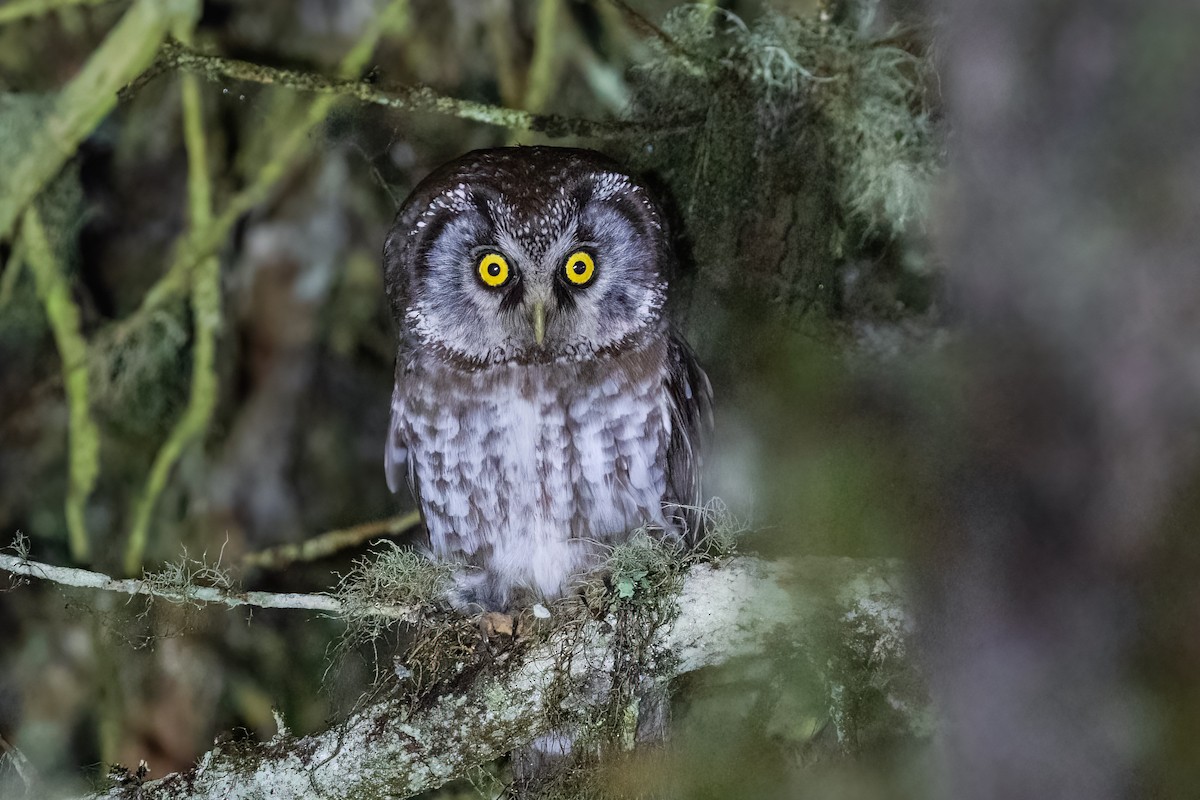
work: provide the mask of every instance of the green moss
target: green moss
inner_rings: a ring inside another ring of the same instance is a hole
[[[197,609],[206,607],[206,603],[188,601],[197,587],[209,587],[216,588],[228,593],[234,591],[235,585],[232,576],[218,565],[209,564],[190,558],[185,551],[179,558],[163,565],[160,570],[144,573],[142,579],[155,595],[182,599],[175,602],[191,603]]]
[[[147,314],[143,324],[126,328],[110,328],[93,342],[89,350],[89,373],[95,388],[98,413],[113,433],[136,438],[155,437],[167,430],[171,420],[186,400],[191,362],[187,313],[180,302]]]
[[[656,603],[664,596],[672,593],[680,581],[687,553],[682,545],[662,540],[643,530],[634,533],[627,541],[612,548],[607,559],[606,566],[613,593],[613,599],[617,605],[627,604],[644,605]]]
[[[450,565],[433,562],[423,554],[404,548],[389,540],[384,540],[367,555],[356,560],[351,571],[342,577],[332,594],[345,605],[349,622],[348,639],[355,642],[375,640],[396,625],[399,621],[369,613],[374,606],[389,605],[429,609],[439,604],[449,587],[454,568]]]
[[[367,556],[356,560],[351,572],[342,577],[334,594],[350,608],[367,607],[380,604],[423,606],[434,604],[441,599],[448,588],[453,569],[451,565],[435,562],[417,551],[404,548],[392,541],[384,540]]]

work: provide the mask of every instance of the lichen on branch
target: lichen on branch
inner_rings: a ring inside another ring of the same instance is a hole
[[[231,79],[285,87],[297,91],[336,98],[343,97],[399,110],[441,114],[515,130],[533,131],[551,137],[609,138],[642,135],[648,130],[663,132],[681,128],[694,121],[686,115],[675,115],[652,122],[619,120],[593,120],[538,113],[445,96],[423,86],[402,86],[385,88],[368,81],[344,78],[335,79],[308,72],[275,68],[236,59],[201,54],[175,43],[168,43],[162,50],[159,61],[167,67],[200,74],[214,81]]]
[[[564,709],[573,721],[606,714],[607,693],[596,691],[595,674],[609,674],[616,663],[613,650],[621,638],[612,614],[591,614],[555,619],[549,631],[514,646],[417,703],[397,695],[368,706],[327,731],[297,738],[284,731],[263,744],[218,744],[190,770],[141,785],[138,796],[144,800],[247,800],[261,798],[412,796],[462,777],[564,723]],[[654,630],[646,646],[654,650],[661,680],[746,657],[760,658],[765,652],[811,647],[810,623],[844,627],[861,640],[860,657],[869,656],[870,674],[852,676],[859,684],[842,687],[843,697],[862,697],[863,686],[896,686],[912,680],[913,668],[902,656],[907,632],[904,595],[896,587],[899,566],[893,562],[812,557],[787,563],[737,556],[718,564],[696,564],[682,575],[679,588],[660,599],[677,607],[678,613]],[[0,567],[24,575],[112,589],[106,576],[34,564],[14,556],[0,556]],[[927,712],[926,706],[898,703],[893,710],[904,723]],[[89,800],[124,798],[128,789],[116,787],[89,795]],[[233,605],[229,590],[211,589]],[[196,602],[202,595],[189,591],[185,602]],[[334,597],[310,596],[332,606]],[[837,598],[837,608],[830,609],[830,589]],[[127,591],[137,582],[114,582]],[[853,715],[861,702],[844,710]]]

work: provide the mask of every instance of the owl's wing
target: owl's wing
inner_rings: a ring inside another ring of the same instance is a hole
[[[665,384],[671,415],[670,437],[667,446],[667,493],[668,513],[676,517],[684,527],[688,538],[695,542],[700,535],[702,497],[700,484],[701,464],[701,441],[712,427],[712,391],[710,382],[687,344],[677,336],[672,335],[669,341],[667,370]]]
[[[408,439],[409,426],[406,416],[406,401],[403,385],[406,376],[405,359],[402,352],[397,364],[396,377],[392,398],[390,419],[385,447],[385,473],[388,487],[393,494],[399,491],[402,479],[406,481],[419,508],[421,502],[418,494],[412,460],[412,452]]]

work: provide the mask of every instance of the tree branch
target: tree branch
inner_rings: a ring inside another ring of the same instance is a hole
[[[554,726],[548,720],[568,708],[585,716],[601,709],[592,677],[613,665],[610,621],[589,618],[561,626],[540,643],[507,650],[463,688],[413,707],[393,699],[368,707],[338,727],[306,737],[291,737],[285,730],[270,741],[254,745],[223,744],[204,755],[193,769],[142,785],[135,796],[142,800],[249,800],[253,798],[350,798],[364,796],[404,797],[437,787],[534,740]],[[833,596],[838,611],[830,616],[845,628],[845,639],[862,638],[875,671],[897,670],[907,633],[902,595],[892,586],[898,569],[892,562],[814,558],[792,563],[770,563],[742,556],[720,565],[695,566],[686,576],[678,599],[679,617],[657,634],[654,645],[667,655],[655,662],[673,665],[667,677],[789,646],[811,649],[811,629]],[[135,797],[128,788],[114,788],[87,796],[91,800]],[[905,713],[914,718],[925,709],[911,706]],[[863,637],[864,628],[876,635]]]
[[[4,191],[0,193],[0,240],[7,237],[24,208],[60,170],[67,159],[74,155],[81,143],[117,103],[117,90],[134,78],[152,61],[159,44],[173,26],[198,14],[198,4],[191,0],[137,0],[73,79],[58,93],[53,109],[36,134],[29,138],[24,148],[16,149],[15,163],[0,165],[5,170]]]
[[[399,535],[420,524],[420,513],[414,512],[359,524],[351,527],[329,531],[295,543],[289,543],[246,554],[242,560],[242,566],[266,569],[281,569],[297,562],[315,561],[378,538]]]
[[[441,114],[516,130],[526,130],[554,137],[609,138],[646,133],[647,124],[635,121],[579,119],[550,114],[543,114],[443,96],[424,86],[406,86],[386,88],[361,80],[333,79],[312,73],[274,68],[245,61],[201,54],[176,43],[168,43],[161,49],[160,62],[172,68],[201,74],[210,80],[233,79],[285,87],[296,91],[353,98],[362,102],[401,110]],[[653,126],[662,132],[685,127],[695,121],[683,120],[667,120]]]
[[[35,279],[37,290],[53,333],[62,364],[61,368],[69,415],[68,444],[68,462],[69,478],[65,509],[71,557],[79,563],[88,559],[90,550],[85,516],[87,500],[93,489],[99,473],[100,435],[92,414],[87,365],[87,346],[81,331],[79,309],[72,300],[69,282],[54,253],[36,207],[31,206],[24,214],[22,240],[27,250],[26,261]]]
[[[175,465],[191,443],[203,437],[217,401],[218,382],[215,364],[216,344],[222,321],[220,262],[217,256],[211,254],[201,260],[191,272],[191,298],[194,339],[191,384],[187,406],[156,455],[142,493],[136,503],[124,560],[125,574],[135,574],[141,567],[153,511]],[[201,229],[210,224],[212,217],[211,190],[203,109],[197,76],[188,74],[180,82],[184,139],[188,162],[188,186],[190,229]]]
[[[0,8],[0,24],[4,24],[35,16],[41,16],[72,7],[93,6],[108,3],[114,0],[12,0]]]
[[[277,593],[254,591],[242,591],[216,586],[195,585],[183,577],[177,580],[152,573],[141,579],[116,579],[102,573],[82,569],[49,565],[18,556],[0,554],[0,570],[16,575],[35,578],[66,586],[157,598],[180,604],[215,604],[235,608],[240,606],[318,611],[341,617],[377,616],[391,619],[411,621],[418,617],[419,608],[380,604],[364,608],[351,607],[336,597],[323,594]],[[203,568],[199,571],[218,573],[210,568]]]

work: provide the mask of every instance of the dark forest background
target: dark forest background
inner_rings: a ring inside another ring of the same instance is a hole
[[[595,791],[614,796],[843,798],[1194,797],[1200,790],[1200,606],[1193,539],[1200,510],[1200,19],[1169,4],[813,1],[319,0],[122,2],[13,0],[0,5],[0,538],[40,561],[133,576],[168,565],[255,589],[325,591],[380,537],[419,542],[409,497],[388,495],[381,465],[395,346],[378,262],[395,206],[434,167],[472,148],[541,143],[596,147],[643,173],[670,206],[681,260],[671,311],[713,379],[718,408],[707,490],[750,524],[740,549],[770,557],[903,557],[910,568],[913,638],[932,704],[923,725],[898,724],[878,704],[890,687],[868,687],[855,725],[831,718],[831,672],[871,668],[839,660],[843,644],[814,638],[811,662],[783,678],[746,663],[689,677],[676,696],[676,731],[664,757],[626,763]],[[0,595],[0,734],[60,790],[78,790],[116,764],[150,762],[155,776],[186,768],[219,736],[268,738],[277,709],[297,733],[321,729],[371,687],[379,652],[337,656],[342,623],[288,611],[199,610],[16,582]],[[334,532],[357,543],[311,561],[270,550]],[[466,797],[496,790],[491,784],[446,789]]]

